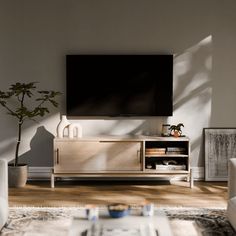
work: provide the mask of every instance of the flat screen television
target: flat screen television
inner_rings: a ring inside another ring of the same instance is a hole
[[[135,117],[162,116],[171,116],[173,109],[173,55],[66,55],[66,81],[67,85],[66,93],[67,115],[71,117],[76,116],[96,117],[105,116]]]

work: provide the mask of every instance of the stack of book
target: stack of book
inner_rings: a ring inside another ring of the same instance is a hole
[[[146,156],[151,155],[165,155],[166,151],[166,148],[146,148],[145,150],[145,154]]]
[[[178,154],[176,155],[181,154],[186,154],[186,148],[182,147],[167,147],[166,154],[173,155],[175,155]]]
[[[182,164],[178,165],[164,165],[156,164],[156,170],[164,171],[167,170],[186,170],[186,165]]]

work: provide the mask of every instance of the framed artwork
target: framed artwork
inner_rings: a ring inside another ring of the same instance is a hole
[[[236,128],[205,128],[204,131],[205,154],[205,181],[228,181],[228,160],[233,157],[236,157]]]

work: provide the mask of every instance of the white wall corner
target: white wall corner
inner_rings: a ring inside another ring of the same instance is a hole
[[[191,167],[193,172],[193,176],[194,180],[204,180],[204,179],[205,173],[204,175],[205,171],[205,168],[203,167]]]

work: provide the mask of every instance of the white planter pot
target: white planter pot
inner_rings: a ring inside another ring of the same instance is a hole
[[[28,176],[28,165],[24,164],[22,164],[18,166],[8,165],[8,179],[9,187],[24,187],[26,184]]]

